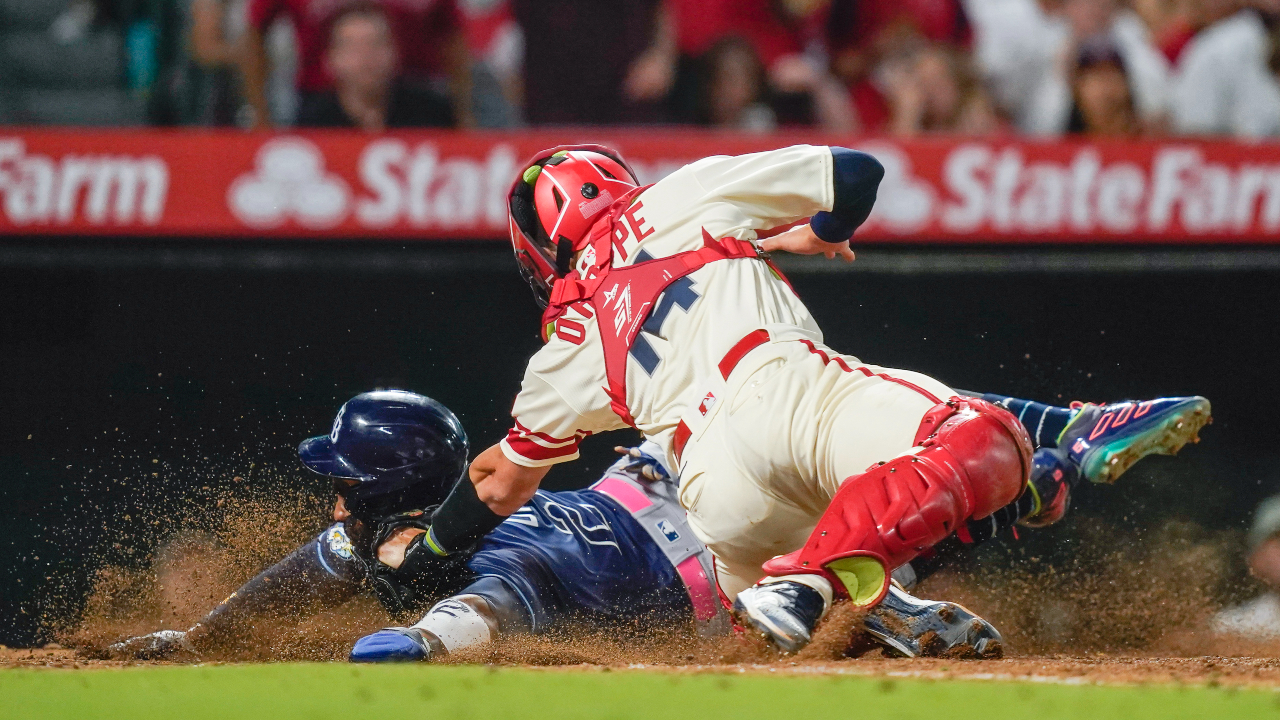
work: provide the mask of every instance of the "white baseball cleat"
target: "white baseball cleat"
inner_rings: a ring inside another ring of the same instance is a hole
[[[882,602],[869,612],[863,622],[864,629],[878,642],[897,654],[907,657],[941,657],[963,659],[995,659],[1003,656],[1003,638],[995,626],[957,603],[919,599],[893,584]]]

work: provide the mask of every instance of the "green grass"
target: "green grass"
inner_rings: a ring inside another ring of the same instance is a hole
[[[846,676],[811,676],[723,673],[677,674],[643,671],[546,671],[427,665],[355,666],[340,664],[277,664],[194,667],[147,667],[74,671],[21,669],[0,671],[0,718],[146,720],[151,718],[307,720],[398,720],[411,718],[497,720],[572,720],[770,718],[775,720],[884,719],[1025,718],[1048,720],[1056,718],[1194,718],[1198,720],[1280,718],[1280,695],[1266,690],[1157,685],[1130,687],[1060,685],[966,680],[938,681]]]

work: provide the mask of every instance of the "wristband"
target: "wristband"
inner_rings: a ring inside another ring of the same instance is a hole
[[[479,498],[474,485],[465,474],[457,483],[449,495],[434,514],[431,527],[424,537],[425,544],[437,555],[445,555],[469,548],[507,519],[495,513]]]

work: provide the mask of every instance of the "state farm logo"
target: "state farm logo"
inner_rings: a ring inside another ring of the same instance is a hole
[[[323,153],[313,143],[299,138],[283,138],[270,141],[258,150],[255,171],[238,177],[229,188],[227,198],[229,208],[238,219],[255,228],[272,228],[292,219],[305,228],[324,229],[338,225],[348,214],[352,192],[340,176],[326,172]]]
[[[1094,147],[1083,146],[1067,158],[1027,159],[1034,146],[997,148],[972,144],[957,147],[949,154],[943,168],[943,182],[952,199],[936,210],[938,221],[944,230],[962,234],[989,228],[998,233],[1186,233],[1200,235],[1260,230],[1268,233],[1280,229],[1280,165],[1254,162],[1223,163],[1208,161],[1199,147],[1174,145],[1157,148],[1149,160],[1135,153],[1113,152],[1109,158]]]
[[[67,154],[56,156],[27,152],[25,140],[14,138],[0,138],[0,193],[5,220],[16,226],[37,225],[128,225],[140,222],[145,225],[157,225],[163,217],[169,190],[169,165],[156,155],[132,156],[112,154]]]
[[[885,173],[878,190],[876,202],[870,218],[871,222],[883,225],[890,233],[909,233],[917,231],[927,225],[933,215],[936,196],[935,190],[931,184],[914,176],[910,157],[897,146],[880,143],[861,146],[860,150],[875,157],[884,167]]]

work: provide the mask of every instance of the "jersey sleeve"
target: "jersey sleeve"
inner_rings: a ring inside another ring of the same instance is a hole
[[[753,229],[765,230],[809,217],[820,211],[831,211],[834,203],[833,161],[830,149],[825,146],[798,145],[777,150],[730,157],[718,156],[703,159],[688,167],[705,193],[700,202],[709,203],[720,201],[731,203],[753,223]]]
[[[506,457],[516,464],[528,467],[540,467],[573,460],[579,456],[578,447],[582,439],[592,434],[627,427],[612,410],[604,388],[607,384],[598,332],[592,322],[584,335],[577,335],[569,339],[556,334],[531,360],[512,410],[514,424],[500,445]]]

